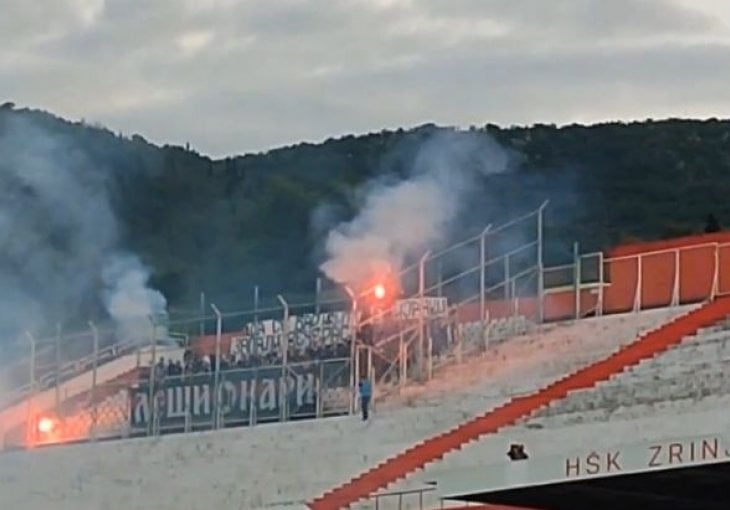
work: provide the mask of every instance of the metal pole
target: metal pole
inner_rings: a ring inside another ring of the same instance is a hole
[[[537,242],[538,286],[538,322],[542,323],[544,319],[544,277],[543,273],[544,269],[543,256],[543,238],[544,216],[544,210],[550,202],[546,200],[540,207],[538,211],[538,222],[537,233],[538,237]]]
[[[222,392],[219,391],[220,381],[220,361],[221,351],[222,329],[222,314],[215,304],[211,303],[211,307],[216,315],[216,329],[215,352],[216,357],[214,371],[214,385],[213,387],[215,399],[215,410],[213,424],[213,428],[215,429],[219,428],[220,420],[220,413]]]
[[[57,327],[55,342],[55,362],[56,366],[55,375],[55,408],[58,409],[60,405],[60,386],[61,382],[60,380],[61,358],[61,346],[62,326],[58,322]]]
[[[259,297],[260,291],[259,286],[255,286],[254,289],[254,312],[259,312],[258,311],[259,309]],[[256,313],[254,315],[254,323],[258,325],[258,314]]]
[[[575,242],[573,247],[574,269],[575,295],[575,319],[581,319],[581,263],[579,248],[579,243]]]
[[[200,331],[200,335],[202,338],[205,334],[205,314],[206,306],[205,308],[206,301],[204,292],[200,292],[200,308],[201,314]]]
[[[605,275],[605,269],[604,264],[605,264],[603,252],[599,252],[598,256],[599,260],[599,288],[598,301],[596,309],[596,316],[599,317],[603,315],[604,301]]]
[[[510,291],[509,285],[510,279],[510,255],[505,253],[504,258],[504,299],[509,301]]]
[[[711,293],[711,299],[715,299],[719,292],[719,267],[720,263],[719,250],[719,244],[715,244],[714,259],[714,273],[712,286]]]
[[[490,223],[482,232],[480,236],[480,320],[482,331],[483,333],[485,326],[486,294],[485,296],[486,280],[486,237],[492,225]]]
[[[156,344],[157,338],[156,329],[156,321],[154,316],[150,315],[149,318],[152,324],[151,353],[151,359],[149,377],[149,385],[148,394],[149,404],[148,431],[149,435],[155,434],[155,428],[153,423],[157,418],[157,403],[155,387],[156,381]]]
[[[399,367],[400,371],[399,378],[399,386],[401,390],[405,385],[407,377],[407,357],[405,344],[404,339],[404,333],[402,328],[400,328],[399,337]]]
[[[643,282],[643,259],[640,253],[637,258],[637,270],[636,287],[634,305],[634,311],[637,312],[641,310],[641,302]]]
[[[96,390],[98,373],[97,372],[98,361],[99,339],[98,331],[93,322],[89,321],[89,326],[92,332],[93,340],[92,372],[92,381],[90,393],[90,398],[92,409],[91,441],[96,441],[96,430],[98,419],[97,413]]]
[[[356,361],[356,352],[357,334],[359,326],[358,315],[358,305],[357,296],[353,290],[348,286],[344,286],[344,288],[351,300],[351,325],[352,325],[350,353],[351,372],[350,411],[351,415],[355,413],[355,389],[357,388],[359,367]]]
[[[33,436],[35,429],[36,431],[33,406],[33,401],[35,396],[36,378],[36,340],[30,332],[26,332],[26,335],[29,340],[30,344],[29,377],[30,377],[29,396],[27,400],[26,415],[26,447],[30,447],[33,446]]]
[[[317,277],[315,285],[315,314],[318,316],[320,313],[320,305],[322,289],[322,281],[321,277]]]
[[[418,356],[418,376],[422,381],[424,374],[424,368],[425,332],[425,315],[426,311],[425,304],[425,264],[431,252],[429,250],[420,258],[419,263],[419,310],[418,319],[419,333]]]
[[[672,301],[671,306],[678,306],[680,300],[680,249],[676,249],[674,252],[675,257],[674,264],[674,277],[673,286]]]
[[[289,394],[287,369],[288,361],[289,339],[288,331],[289,319],[289,306],[287,302],[281,294],[276,296],[283,308],[282,338],[280,347],[282,359],[281,376],[281,389],[280,393],[281,397],[281,420],[285,422],[288,418],[288,412]]]

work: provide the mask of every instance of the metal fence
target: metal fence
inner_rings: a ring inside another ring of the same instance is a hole
[[[23,422],[35,445],[41,416],[56,416],[69,440],[163,433],[168,431],[255,424],[267,421],[321,416],[357,411],[356,386],[361,377],[371,378],[381,396],[401,389],[406,383],[428,380],[444,365],[462,362],[463,358],[516,334],[527,333],[540,323],[700,301],[730,292],[730,245],[715,243],[609,258],[600,253],[580,254],[576,245],[573,262],[544,269],[542,259],[543,206],[500,227],[488,227],[471,238],[438,251],[425,253],[399,275],[402,292],[399,298],[410,303],[399,316],[391,307],[362,315],[372,302],[366,293],[357,295],[348,289],[326,289],[320,280],[314,301],[297,303],[281,294],[267,299],[254,290],[254,308],[243,311],[221,310],[201,296],[201,305],[212,313],[163,320],[150,319],[150,337],[115,343],[113,330],[90,326],[88,331],[70,335],[59,330],[52,338],[36,339],[27,334],[30,356],[4,369],[5,379],[15,381],[15,389],[0,400],[0,414],[30,400],[38,404],[26,406]],[[212,376],[155,379],[155,371],[148,370],[163,358],[180,359],[185,348],[213,357]],[[280,395],[298,391],[301,379],[306,396],[313,390],[315,405],[279,396],[275,410],[250,403],[260,401],[263,388]],[[266,367],[224,371],[219,363],[229,355],[267,356]],[[0,429],[8,445],[29,434],[18,432],[14,421],[11,428]],[[233,412],[216,396],[222,391],[222,398],[238,398],[233,404],[249,406]],[[309,360],[338,358],[345,366],[330,361],[304,362]],[[210,413],[188,411],[188,400],[192,409],[210,408]],[[431,311],[430,303],[448,303]],[[364,327],[370,327],[369,339],[363,336]]]
[[[347,358],[244,369],[231,369],[218,373],[203,373],[151,378],[149,369],[132,378],[95,384],[86,391],[67,399],[51,410],[39,410],[29,416],[33,428],[23,422],[6,433],[5,448],[21,448],[71,442],[143,436],[257,425],[263,423],[337,416],[350,413],[353,406],[351,359]]]

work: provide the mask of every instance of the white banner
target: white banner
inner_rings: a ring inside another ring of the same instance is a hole
[[[289,317],[288,328],[289,346],[293,349],[303,351],[308,348],[314,348],[337,345],[345,342],[352,334],[352,321],[350,312],[337,311],[328,313],[298,315]],[[253,355],[266,355],[273,352],[279,352],[284,328],[283,320],[262,320],[246,324],[240,334],[233,338],[231,344],[231,354]]]
[[[448,311],[448,307],[447,298],[443,297],[424,297],[423,299],[415,298],[396,301],[393,309],[395,318],[406,320],[418,319],[419,317],[432,318],[446,315]]]

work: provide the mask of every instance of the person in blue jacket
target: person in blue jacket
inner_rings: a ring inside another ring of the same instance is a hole
[[[372,395],[372,390],[370,381],[366,377],[362,377],[359,383],[359,390],[361,405],[362,417],[364,421],[368,420],[369,414],[369,407]]]

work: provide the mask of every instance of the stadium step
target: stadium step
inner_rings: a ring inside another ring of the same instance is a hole
[[[529,395],[513,398],[504,404],[441,434],[423,441],[312,501],[308,505],[311,510],[337,510],[342,509],[383,489],[431,463],[442,459],[446,454],[456,451],[488,434],[496,433],[500,429],[513,424],[555,401],[566,397],[570,392],[592,387],[616,374],[620,373],[646,359],[652,358],[680,343],[685,337],[694,333],[700,328],[709,326],[730,315],[730,298],[723,297],[681,316],[641,336],[633,342],[621,348],[606,358],[576,371]]]

